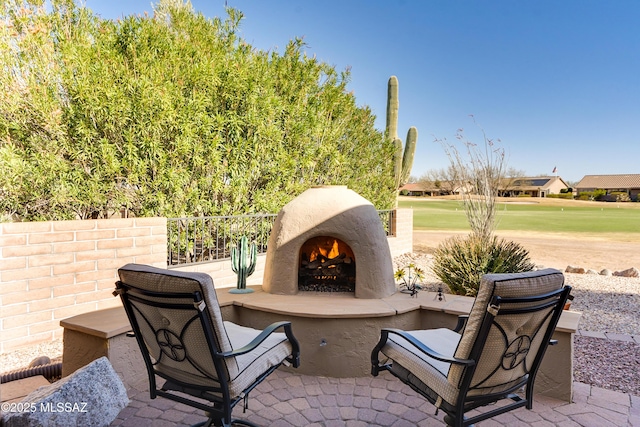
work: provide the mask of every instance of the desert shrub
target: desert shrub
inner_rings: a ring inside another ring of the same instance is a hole
[[[482,276],[487,273],[513,273],[530,271],[535,267],[529,257],[529,252],[518,243],[493,236],[485,240],[472,234],[464,237],[457,236],[446,240],[439,245],[434,254],[433,272],[448,286],[453,294],[471,296],[476,296]]]
[[[626,192],[612,192],[610,195],[615,197],[615,201],[618,202],[627,202],[631,200],[628,193]]]

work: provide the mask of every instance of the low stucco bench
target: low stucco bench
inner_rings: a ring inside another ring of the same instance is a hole
[[[139,384],[144,384],[147,380],[147,376],[142,359],[136,341],[127,335],[131,328],[123,307],[115,307],[82,314],[62,320],[59,324],[64,328],[63,342],[62,377],[67,376],[82,367],[101,357],[106,356],[126,386],[127,390]]]

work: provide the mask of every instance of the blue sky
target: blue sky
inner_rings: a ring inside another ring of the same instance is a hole
[[[227,5],[243,12],[245,17],[241,25],[241,37],[257,48],[282,52],[290,38],[303,37],[307,45],[306,52],[342,70],[349,66],[353,77],[348,87],[354,91],[358,105],[368,105],[377,117],[376,126],[383,131],[385,124],[387,80],[392,75],[398,76],[400,102],[398,132],[403,141],[410,126],[418,127],[419,137],[412,175],[418,177],[429,170],[448,167],[449,161],[437,138],[455,142],[456,129],[463,128],[469,140],[482,143],[481,127],[489,138],[499,139],[507,154],[507,165],[533,176],[543,174],[552,175],[553,167],[564,180],[578,181],[586,174],[613,174],[640,173],[640,4],[635,0],[503,0],[341,0],[304,1],[298,0],[226,0]],[[105,19],[152,11],[150,0],[87,0],[86,5]],[[225,0],[192,0],[193,8],[209,17],[225,16]]]

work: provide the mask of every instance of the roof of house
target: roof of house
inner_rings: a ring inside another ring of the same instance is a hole
[[[524,190],[533,190],[544,189],[548,188],[551,184],[557,180],[560,180],[565,187],[568,185],[559,177],[555,176],[539,176],[537,177],[529,177],[509,178],[505,179],[506,183],[505,183],[504,187],[509,187],[513,189]]]
[[[576,188],[613,189],[617,189],[640,188],[640,174],[618,174],[614,175],[585,175],[576,186]]]
[[[421,183],[408,183],[404,185],[398,190],[417,191],[427,191]]]
[[[416,183],[408,183],[403,186],[399,188],[399,191],[405,190],[415,192],[436,192],[440,190],[432,183],[426,182],[418,182]]]

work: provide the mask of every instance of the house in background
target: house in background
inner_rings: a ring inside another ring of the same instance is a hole
[[[499,191],[501,196],[508,197],[526,196],[535,197],[545,197],[552,194],[560,194],[562,190],[566,189],[570,186],[560,177],[556,176],[539,176],[537,177],[525,177],[507,178],[503,179]]]
[[[585,175],[576,186],[577,196],[579,197],[580,193],[593,192],[596,190],[605,190],[608,195],[612,193],[626,193],[631,200],[638,200],[640,192],[640,174],[617,174],[613,175]]]
[[[506,197],[528,196],[533,197],[545,197],[551,194],[559,194],[564,189],[569,187],[562,178],[555,176],[547,176],[545,177],[528,177],[506,178],[502,179],[499,190],[499,196]],[[406,184],[399,189],[399,194],[409,196],[436,196],[458,194],[463,190],[460,185],[453,181],[440,181],[431,183],[427,182],[411,183]]]
[[[430,186],[424,183],[408,183],[403,186],[399,188],[399,194],[409,196],[435,196],[440,195],[439,189],[435,188],[430,188]]]

